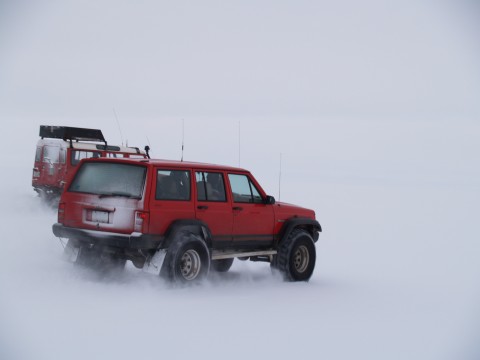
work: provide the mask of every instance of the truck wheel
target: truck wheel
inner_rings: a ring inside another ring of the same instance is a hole
[[[295,229],[290,234],[288,238],[280,244],[277,254],[271,265],[272,267],[277,269],[282,273],[283,277],[286,281],[308,281],[314,270],[316,258],[316,254],[314,242],[310,234],[304,230],[300,229]]]
[[[234,261],[234,258],[228,258],[226,259],[212,260],[211,265],[212,269],[217,272],[227,272],[231,267]]]
[[[167,251],[166,257],[160,275],[173,283],[185,284],[193,282],[198,282],[204,279],[208,274],[210,266],[209,251],[204,241],[199,236],[186,232],[180,232],[173,241]]]

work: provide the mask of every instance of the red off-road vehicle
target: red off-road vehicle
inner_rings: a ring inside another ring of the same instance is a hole
[[[84,159],[62,193],[58,211],[58,223],[53,225],[53,232],[57,237],[69,239],[66,250],[73,261],[94,267],[117,266],[123,267],[126,260],[131,260],[136,267],[155,272],[174,282],[190,282],[204,278],[211,268],[216,271],[228,271],[234,259],[271,262],[272,268],[279,270],[288,281],[306,281],[312,276],[316,258],[315,245],[321,228],[315,217],[314,211],[296,206],[278,202],[271,196],[267,195],[249,171],[239,168],[198,163],[160,160],[116,159]]]
[[[106,157],[115,158],[148,158],[148,153],[136,148],[112,145],[108,145],[101,131],[102,130],[59,126],[45,126],[41,125],[39,135],[41,138],[37,143],[35,159],[32,177],[32,185],[35,191],[43,198],[48,201],[59,198],[67,178],[74,170],[81,159],[86,158]]]

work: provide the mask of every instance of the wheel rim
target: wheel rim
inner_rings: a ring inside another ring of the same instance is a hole
[[[295,251],[293,257],[293,261],[294,267],[297,272],[302,273],[307,269],[309,262],[310,257],[308,249],[305,245],[300,245]]]
[[[180,270],[183,277],[187,280],[192,280],[196,278],[200,272],[201,266],[201,261],[199,253],[193,249],[189,249],[182,255],[180,263]]]

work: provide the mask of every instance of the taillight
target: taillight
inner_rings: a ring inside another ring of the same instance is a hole
[[[144,224],[145,226],[148,222],[148,213],[146,212],[140,211],[136,211],[135,214],[134,231],[137,232],[142,232],[143,230]]]
[[[59,223],[63,223],[65,218],[65,204],[64,202],[60,202],[58,206],[58,221]]]

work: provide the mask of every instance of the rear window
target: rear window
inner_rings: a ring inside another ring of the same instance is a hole
[[[35,162],[39,162],[41,159],[41,157],[42,147],[37,147],[36,149]]]
[[[58,163],[59,161],[60,152],[60,148],[57,146],[44,146],[43,161],[43,162],[48,163]]]
[[[106,196],[120,196],[141,199],[145,182],[146,171],[146,167],[142,166],[128,164],[97,162],[85,162],[77,173],[69,188],[69,192],[74,192],[94,194]]]

